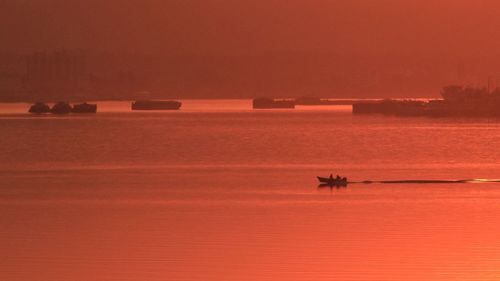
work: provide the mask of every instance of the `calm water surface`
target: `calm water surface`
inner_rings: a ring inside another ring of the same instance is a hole
[[[315,176],[338,172],[354,181],[373,180],[500,178],[500,120],[470,120],[352,116],[348,107],[329,107],[252,111],[249,101],[186,101],[179,112],[128,112],[129,102],[101,102],[98,115],[38,116],[25,115],[26,104],[0,104],[0,280],[289,280],[499,280],[500,272],[500,184],[353,184],[341,189],[318,188]]]

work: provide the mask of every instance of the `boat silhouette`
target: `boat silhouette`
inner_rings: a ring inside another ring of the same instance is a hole
[[[133,110],[177,110],[181,107],[182,103],[181,102],[169,100],[170,101],[156,100],[138,100],[134,102],[133,102],[131,106],[132,111]]]
[[[71,112],[72,110],[72,108],[70,104],[66,102],[58,102],[50,109],[51,113],[56,114],[67,114]]]
[[[317,179],[319,180],[320,184],[320,185],[333,187],[334,186],[339,186],[337,187],[343,186],[347,186],[348,182],[347,178],[345,177],[341,177],[337,175],[337,177],[333,177],[332,173],[329,177],[322,177],[318,176]]]
[[[96,113],[97,111],[97,104],[89,104],[85,102],[86,103],[79,104],[75,104],[72,108],[71,112],[76,113]]]
[[[30,107],[28,112],[31,113],[39,114],[48,113],[51,111],[49,106],[46,104],[42,102],[37,102]]]
[[[295,101],[293,100],[282,99],[260,98],[257,98],[253,99],[253,108],[256,109],[294,109],[295,107]]]

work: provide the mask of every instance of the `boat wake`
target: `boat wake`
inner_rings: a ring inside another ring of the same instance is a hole
[[[422,180],[390,180],[376,181],[368,180],[357,182],[349,182],[349,184],[370,184],[374,183],[385,184],[453,184],[476,183],[499,183],[500,179],[473,179],[451,180],[430,180],[424,179]]]
[[[319,188],[330,187],[330,188],[337,187],[337,188],[346,187],[352,184],[462,184],[471,183],[475,184],[486,183],[500,183],[500,179],[469,179],[447,180],[425,179],[414,180],[416,179],[394,180],[379,180],[351,181],[347,181],[347,178],[340,178],[338,175],[337,178],[333,178],[331,175],[330,178],[326,178],[318,177],[320,183]]]

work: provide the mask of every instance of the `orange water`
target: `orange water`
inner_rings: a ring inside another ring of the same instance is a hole
[[[2,105],[0,118],[0,280],[326,280],[498,280],[500,276],[500,184],[353,184],[341,189],[318,188],[315,176],[339,173],[354,181],[377,180],[500,178],[500,120],[427,119],[353,116],[343,106],[311,109],[251,111],[249,101],[185,101],[183,110],[176,112],[128,112],[129,103],[104,103],[97,115],[82,115],[34,117],[23,113],[26,105]]]

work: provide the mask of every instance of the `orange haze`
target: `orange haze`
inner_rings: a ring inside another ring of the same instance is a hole
[[[296,0],[188,0],[176,1],[154,0],[95,0],[91,1],[65,0],[0,0],[0,51],[4,54],[18,53],[25,54],[39,50],[81,49],[111,54],[128,63],[128,68],[150,78],[143,90],[188,92],[195,96],[251,96],[261,93],[273,93],[277,95],[292,95],[315,94],[345,96],[373,96],[396,95],[430,96],[437,95],[441,85],[452,83],[484,84],[488,75],[500,74],[496,66],[500,61],[500,18],[498,14],[500,3],[492,1],[439,0],[435,1],[367,0],[362,1]]]

